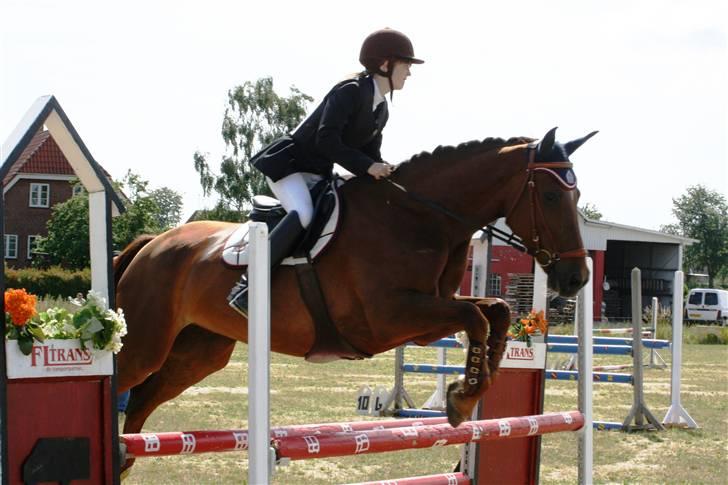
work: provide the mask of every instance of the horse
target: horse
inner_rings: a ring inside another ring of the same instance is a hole
[[[529,138],[493,138],[425,151],[400,164],[390,179],[378,180],[365,176],[350,179],[338,189],[344,214],[335,238],[315,262],[329,313],[341,338],[363,354],[376,355],[411,341],[423,345],[465,329],[469,341],[465,379],[452,382],[447,393],[447,416],[452,427],[467,419],[499,368],[510,320],[510,308],[498,298],[457,297],[456,292],[466,270],[469,242],[475,231],[501,217],[548,274],[548,286],[563,296],[574,296],[589,278],[578,222],[578,191],[569,156],[594,133],[564,144],[555,141],[555,127],[539,141]],[[138,433],[153,410],[227,364],[237,341],[247,341],[247,320],[227,305],[226,295],[241,273],[221,263],[223,243],[239,225],[225,222],[202,221],[185,224],[157,236],[143,236],[126,247],[115,260],[116,302],[125,314],[129,330],[118,358],[118,392],[131,391],[123,432]],[[293,268],[281,265],[271,275],[271,351],[304,357],[315,342],[316,327],[301,297]]]

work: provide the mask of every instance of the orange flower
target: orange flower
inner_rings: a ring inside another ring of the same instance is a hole
[[[35,308],[36,302],[36,296],[31,294],[27,293],[25,289],[12,289],[5,292],[4,297],[5,309],[10,315],[11,320],[14,326],[20,327],[24,326],[36,312]]]

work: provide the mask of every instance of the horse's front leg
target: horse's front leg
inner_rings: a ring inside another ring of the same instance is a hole
[[[469,343],[464,380],[457,381],[448,388],[447,407],[448,420],[454,428],[469,418],[482,393],[490,383],[490,371],[487,363],[485,340],[488,334],[489,321],[478,306],[470,302],[439,298],[434,296],[411,292],[407,292],[404,296],[390,296],[378,300],[380,303],[369,320],[379,322],[376,338],[382,342],[398,342],[418,337],[427,334],[449,334],[463,329],[467,332]]]
[[[463,301],[472,303],[476,305],[490,323],[490,333],[487,340],[488,349],[487,351],[488,363],[491,380],[495,378],[506,347],[507,334],[511,321],[509,305],[503,300],[499,298],[464,297],[456,296],[456,301]]]

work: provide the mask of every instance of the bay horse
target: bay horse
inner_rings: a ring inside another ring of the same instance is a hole
[[[339,188],[344,215],[335,239],[315,263],[332,320],[340,334],[351,346],[369,355],[384,352],[410,341],[423,345],[464,329],[469,339],[466,379],[452,383],[448,389],[448,420],[455,427],[467,418],[496,373],[504,350],[510,315],[507,303],[495,298],[459,297],[455,295],[466,270],[469,243],[474,232],[502,216],[548,275],[548,287],[565,296],[574,296],[589,278],[577,215],[578,189],[568,156],[594,133],[564,144],[555,141],[555,127],[539,143],[530,138],[488,139],[422,153],[401,164],[387,181],[357,176]],[[153,410],[227,364],[236,343],[247,339],[247,321],[227,305],[226,295],[241,273],[222,264],[221,257],[224,242],[240,226],[226,222],[203,221],[186,224],[155,237],[147,236],[132,242],[115,260],[116,302],[126,315],[128,334],[118,358],[118,392],[132,389],[123,432],[138,433]],[[305,356],[315,341],[315,327],[300,295],[294,268],[278,267],[271,277],[271,350],[294,356]]]

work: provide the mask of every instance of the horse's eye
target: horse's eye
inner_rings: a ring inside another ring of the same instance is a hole
[[[559,201],[561,194],[556,192],[546,192],[544,195],[544,199],[547,204],[551,204],[551,205],[555,204]]]

